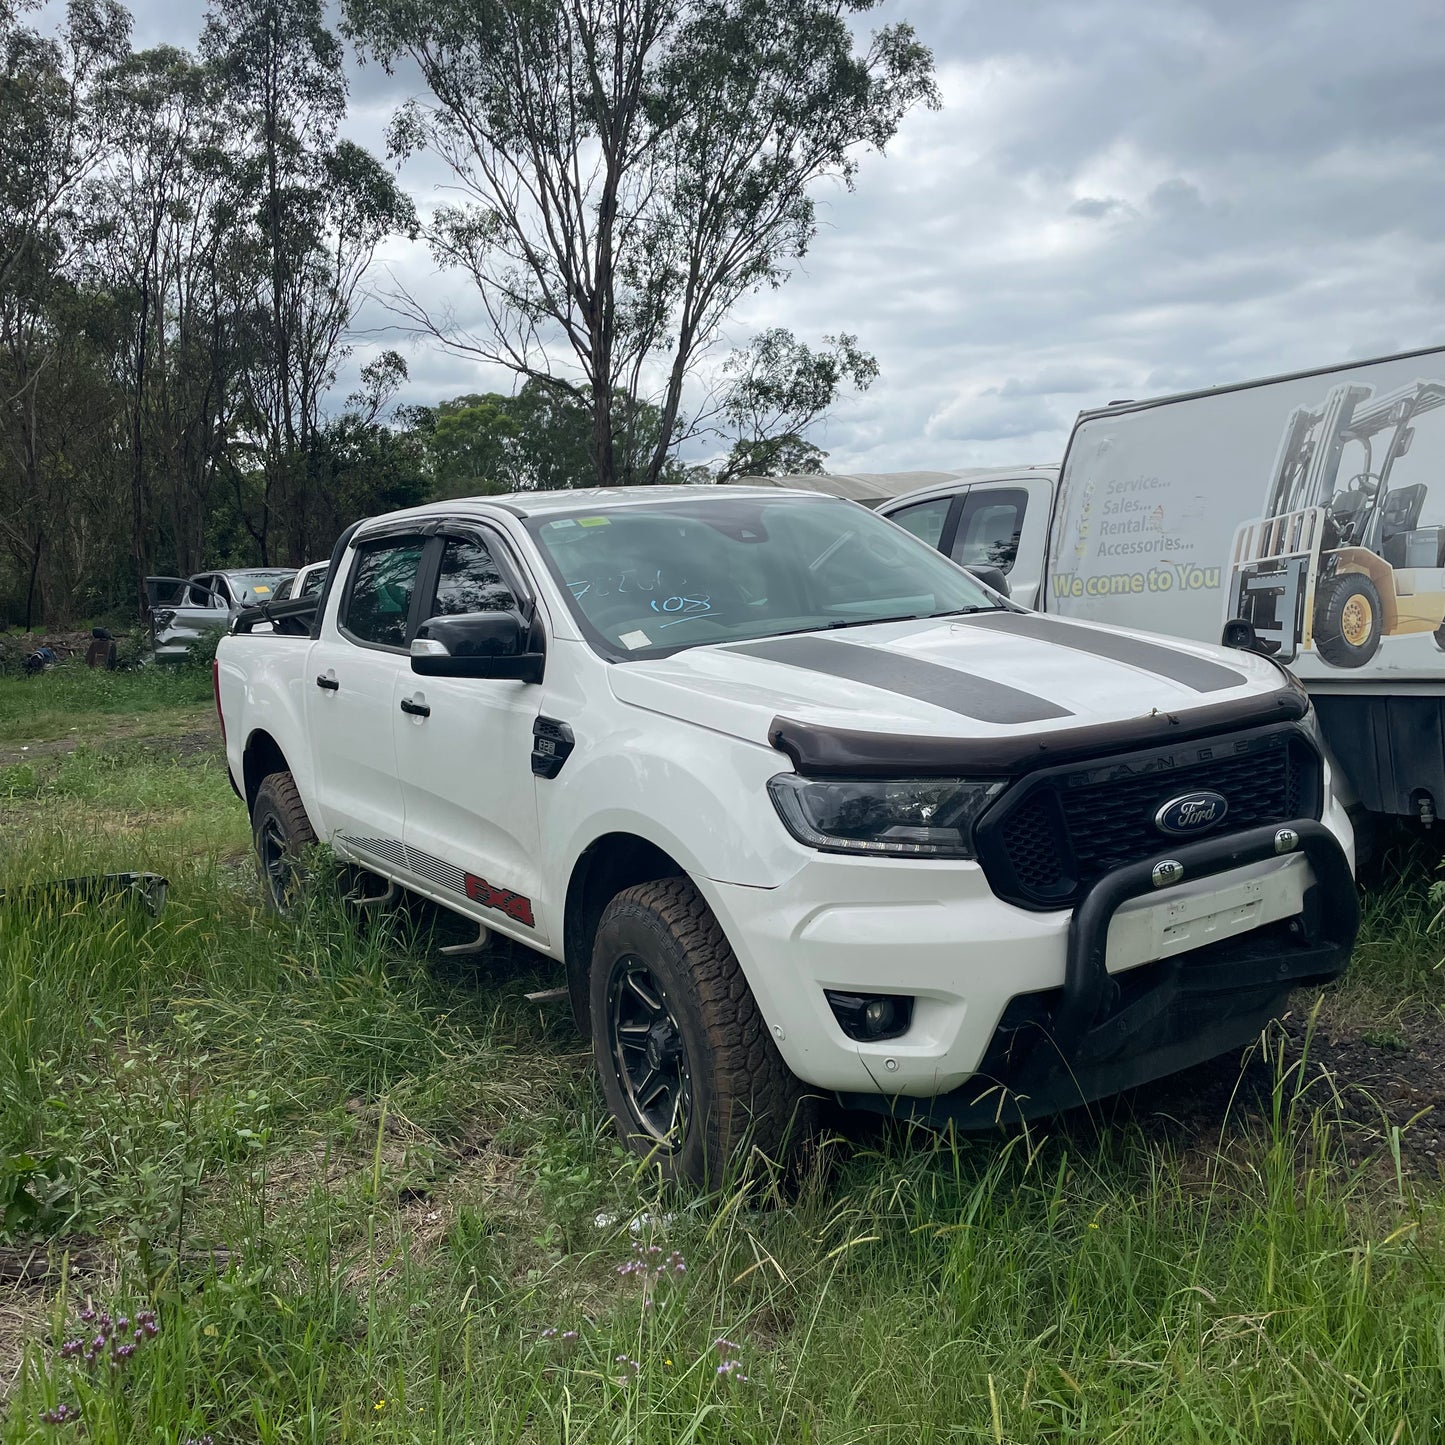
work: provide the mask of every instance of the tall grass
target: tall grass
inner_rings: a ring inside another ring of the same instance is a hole
[[[810,1177],[786,1189],[763,1175],[708,1200],[666,1195],[612,1143],[582,1043],[565,1019],[526,1003],[548,966],[503,952],[462,968],[441,958],[425,911],[356,921],[322,879],[297,922],[266,915],[248,867],[234,866],[246,825],[213,761],[91,749],[10,777],[0,809],[0,1243],[68,1250],[76,1271],[10,1300],[29,1319],[0,1428],[4,1441],[402,1441],[673,1445],[888,1442],[1428,1442],[1445,1436],[1445,1189],[1412,1181],[1385,1148],[1369,1153],[1333,1080],[1272,1035],[1263,1043],[1274,1088],[1203,1139],[1133,1126],[955,1137],[916,1132],[828,1144]],[[1425,1003],[1435,985],[1423,879],[1369,924],[1364,967]],[[106,867],[159,865],[174,881],[165,913],[39,900],[25,886]],[[127,1360],[63,1349],[105,1334],[99,1311],[126,1317]],[[133,1338],[141,1309],[155,1309],[158,1334]],[[44,1423],[63,1404],[81,1423]]]

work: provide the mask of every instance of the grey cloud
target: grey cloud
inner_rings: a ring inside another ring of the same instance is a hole
[[[1125,203],[1118,198],[1112,197],[1082,197],[1069,205],[1067,209],[1069,214],[1089,219],[1101,219],[1126,209]]]

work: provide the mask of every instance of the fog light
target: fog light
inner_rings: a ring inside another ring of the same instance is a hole
[[[860,994],[824,990],[831,1008],[845,1034],[856,1041],[871,1042],[895,1038],[907,1032],[911,1024],[913,1001],[912,996]]]

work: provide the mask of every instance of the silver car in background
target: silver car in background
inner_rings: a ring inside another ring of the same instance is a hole
[[[207,632],[223,630],[238,611],[287,596],[295,568],[267,568],[227,570],[198,574],[190,578],[154,577],[146,578],[151,641],[157,661],[184,661],[191,645]]]

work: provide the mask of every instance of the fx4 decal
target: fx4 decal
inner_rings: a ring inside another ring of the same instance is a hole
[[[507,889],[497,887],[468,872],[465,876],[465,891],[468,898],[484,907],[494,909],[528,927],[534,927],[534,916],[531,899]]]

